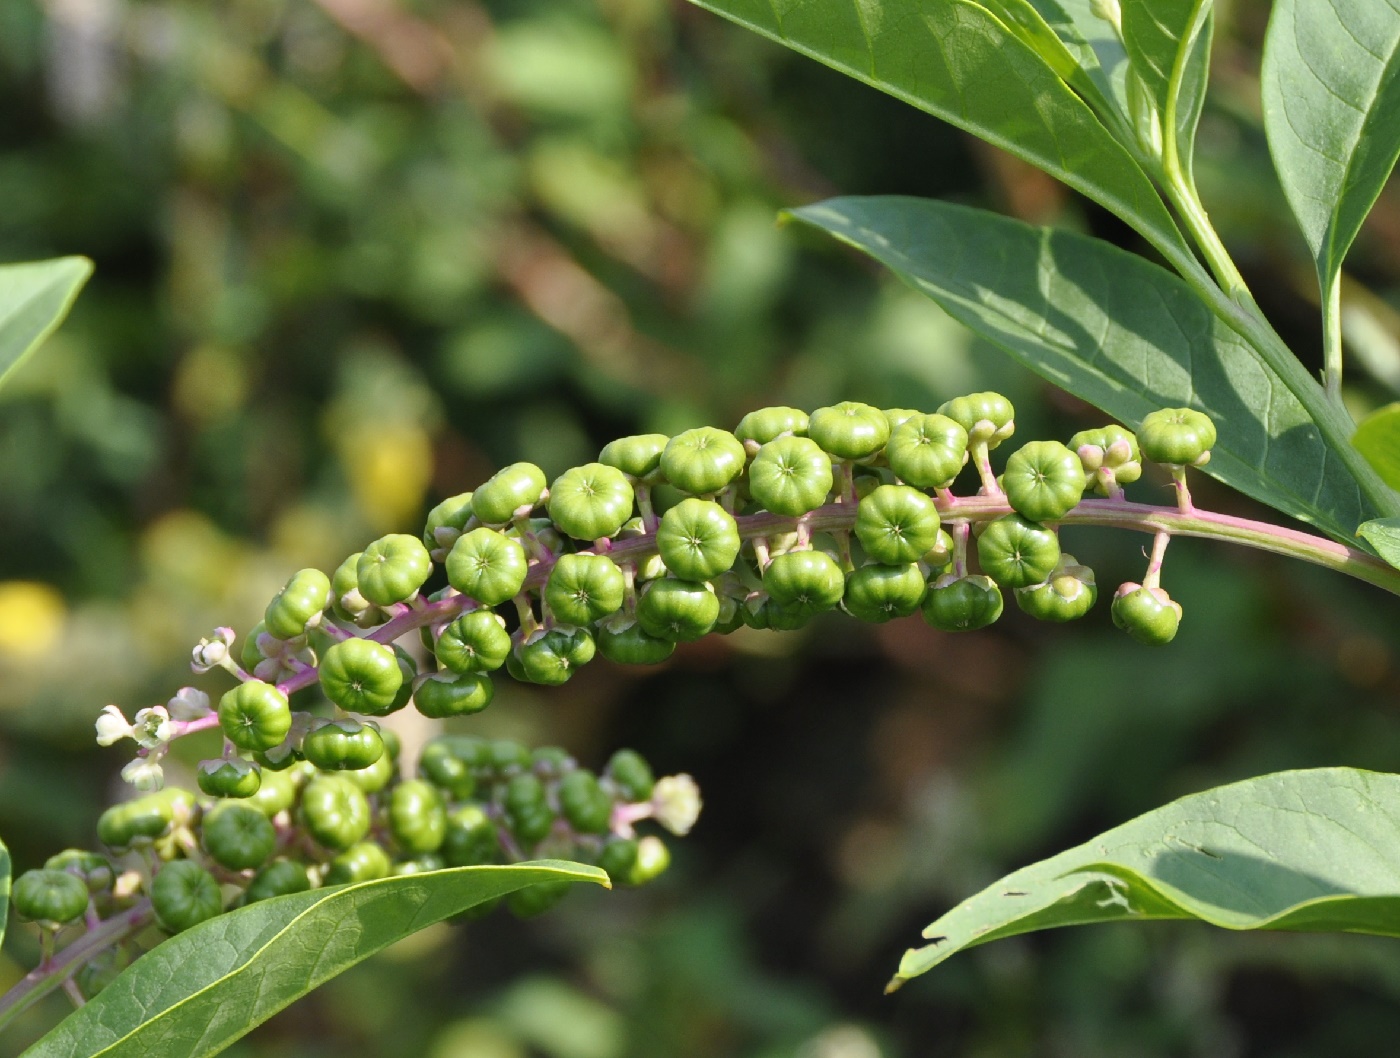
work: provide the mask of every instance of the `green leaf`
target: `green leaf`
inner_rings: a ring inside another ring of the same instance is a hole
[[[1387,518],[1368,521],[1358,528],[1357,535],[1367,541],[1384,561],[1393,567],[1400,569],[1400,518]]]
[[[1400,403],[1393,403],[1374,412],[1361,421],[1351,441],[1385,482],[1392,488],[1400,489]]]
[[[1266,35],[1261,80],[1266,134],[1284,192],[1315,259],[1324,305],[1328,306],[1345,255],[1400,155],[1400,7],[1395,0],[1276,0]]]
[[[1111,210],[1136,228],[1179,268],[1197,268],[1195,260],[1149,179],[1128,152],[1037,52],[990,11],[964,0],[697,0],[698,4],[943,119],[1039,167]]]
[[[1305,409],[1253,349],[1214,315],[1181,280],[1144,259],[1082,235],[1031,226],[987,212],[941,202],[899,197],[833,199],[790,214],[877,258],[975,332],[992,341],[1045,378],[1135,428],[1146,414],[1161,407],[1194,406],[1211,414],[1220,435],[1206,471],[1236,489],[1346,541],[1374,513],[1337,453],[1326,444]]]
[[[331,977],[415,931],[526,886],[540,882],[585,881],[607,884],[607,874],[596,868],[557,860],[529,864],[459,868],[385,879],[270,899],[207,921],[157,946],[26,1052],[24,1058],[149,1058],[197,1058],[214,1054]]]
[[[40,262],[0,265],[0,384],[50,335],[67,314],[78,292],[91,273],[93,264],[84,257],[67,257]]]
[[[1175,129],[1174,142],[1166,143],[1164,153],[1168,167],[1179,165],[1189,174],[1195,131],[1204,97],[1208,74],[1212,0],[1123,0],[1121,11],[1123,42],[1133,69],[1151,103],[1159,139],[1169,127]]]
[[[1342,768],[1282,772],[1188,796],[1109,831],[1080,846],[1008,875],[957,906],[923,931],[932,944],[905,952],[891,989],[932,968],[956,952],[1000,938],[1056,927],[1104,922],[1194,919],[1233,930],[1338,931],[1400,937],[1400,776]]]

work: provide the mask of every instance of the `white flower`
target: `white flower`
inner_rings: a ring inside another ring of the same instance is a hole
[[[134,730],[118,707],[110,704],[105,707],[95,722],[97,743],[101,746],[110,746],[125,738],[134,736]]]
[[[235,634],[231,628],[221,627],[214,630],[211,636],[201,639],[193,649],[191,667],[196,674],[201,674],[221,665],[229,657],[229,649],[235,640]]]
[[[209,694],[196,688],[187,686],[182,688],[168,700],[166,707],[171,717],[182,722],[201,718],[212,712]]]
[[[687,773],[662,778],[655,783],[652,797],[653,817],[659,824],[678,836],[686,835],[697,821],[702,805],[699,787]]]
[[[140,745],[149,750],[170,742],[175,732],[168,711],[162,705],[139,710],[135,718],[133,736]]]
[[[164,781],[162,765],[156,759],[138,757],[129,762],[121,771],[122,778],[142,792],[152,792],[160,790],[163,786]]]

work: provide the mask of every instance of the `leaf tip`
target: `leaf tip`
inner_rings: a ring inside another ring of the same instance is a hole
[[[905,984],[907,979],[900,976],[896,975],[884,986],[884,995],[889,995],[895,993]]]

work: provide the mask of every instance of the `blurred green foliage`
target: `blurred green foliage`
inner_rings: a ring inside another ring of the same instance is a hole
[[[1021,437],[1062,436],[1100,420],[965,334],[933,306],[839,250],[774,226],[775,210],[839,191],[949,196],[1122,239],[1122,227],[1034,173],[898,104],[692,9],[656,0],[229,0],[225,3],[9,0],[0,10],[0,259],[89,254],[98,267],[70,322],[0,397],[0,827],[22,870],[66,844],[87,842],[122,758],[92,746],[92,720],[107,700],[133,708],[163,700],[185,681],[188,646],[218,623],[247,629],[291,569],[330,567],[378,532],[413,529],[428,504],[523,458],[555,474],[622,433],[733,423],[752,406],[851,399],[925,408],[965,391],[996,386],[1016,400]],[[914,619],[876,628],[826,621],[801,634],[744,633],[691,645],[652,676],[600,664],[551,693],[507,684],[472,729],[563,744],[595,764],[622,743],[700,779],[708,807],[666,881],[635,893],[578,893],[546,918],[435,928],[337,980],[257,1032],[230,1054],[516,1058],[823,1058],[1368,1055],[1400,1031],[1400,974],[1393,944],[1345,938],[1233,937],[1179,924],[1049,935],[978,948],[889,999],[879,989],[921,925],[989,879],[1183,793],[1276,768],[1329,763],[1393,769],[1400,754],[1395,606],[1376,593],[1308,569],[1183,541],[1173,547],[1165,579],[1187,614],[1178,642],[1156,653],[1113,632],[1104,611],[1069,629],[1015,619],[963,639],[936,634]],[[1254,81],[1264,5],[1225,8],[1197,166],[1207,201],[1265,305],[1305,357],[1318,347],[1309,268],[1266,165]],[[1400,372],[1400,196],[1389,194],[1361,237],[1348,299],[1348,340],[1371,374],[1347,395],[1362,410],[1388,400]],[[1085,530],[1071,545],[1105,585],[1141,575],[1140,540]],[[63,1013],[57,998],[0,1044],[8,1054]],[[14,930],[0,976],[14,979],[33,958],[33,938]],[[1239,499],[1203,486],[1198,501],[1243,511]]]

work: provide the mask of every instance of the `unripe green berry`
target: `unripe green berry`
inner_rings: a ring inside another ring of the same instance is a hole
[[[330,602],[331,583],[324,573],[315,569],[303,569],[293,575],[266,608],[264,618],[265,630],[279,639],[292,639],[305,633],[308,626],[318,623],[323,611]]]
[[[370,767],[384,754],[384,746],[377,727],[350,718],[325,721],[312,728],[302,740],[302,753],[307,761],[324,771],[355,771]]]
[[[901,566],[871,564],[862,567],[847,576],[843,605],[847,612],[858,619],[878,623],[913,614],[919,609],[926,587],[923,573],[917,564],[909,563]]]
[[[325,880],[327,886],[365,882],[388,877],[392,869],[391,860],[382,847],[375,843],[366,841],[358,843],[334,857],[328,864]]]
[[[970,443],[984,442],[991,450],[1014,433],[1014,410],[1010,401],[999,393],[991,392],[980,392],[956,398],[941,405],[937,412],[955,421],[967,431]]]
[[[582,554],[566,554],[560,556],[551,570],[544,592],[544,597],[556,619],[566,624],[586,625],[614,613],[622,607],[625,595],[625,578],[615,563],[604,555]]]
[[[705,583],[668,578],[650,581],[638,599],[636,614],[638,624],[647,635],[676,642],[687,642],[701,638],[713,629],[719,615],[719,600],[711,585]]]
[[[968,435],[966,429],[956,421],[943,414],[920,414],[907,420],[894,429],[886,446],[885,453],[891,469],[906,484],[920,488],[943,488],[949,486],[968,460]]]
[[[1004,606],[1003,597],[998,587],[989,577],[978,575],[959,577],[952,573],[939,578],[930,585],[922,604],[922,613],[926,622],[934,628],[949,632],[975,630],[989,626],[1000,617]]]
[[[882,450],[890,435],[890,423],[879,409],[857,402],[843,402],[833,406],[820,408],[810,414],[808,426],[808,436],[833,457],[848,460],[860,460],[870,458]]]
[[[763,572],[763,586],[771,598],[780,604],[807,607],[815,611],[830,609],[839,603],[845,591],[844,573],[834,559],[825,552],[816,550],[803,550],[783,553],[774,557]]]
[[[668,569],[677,577],[684,580],[701,581],[713,578],[730,569],[738,555],[741,543],[737,524],[733,516],[714,501],[689,498],[669,509],[663,516],[656,534],[656,546]]]
[[[550,489],[548,508],[550,517],[557,528],[566,535],[575,539],[588,541],[615,536],[632,515],[634,506],[634,492],[631,484],[622,472],[604,463],[591,463],[565,471],[556,479]]]
[[[347,557],[337,568],[331,578],[331,611],[339,619],[357,624],[374,623],[381,613],[359,592],[358,573],[358,564],[363,552],[356,552]],[[256,625],[245,640],[243,666],[251,672],[256,662],[250,666],[248,656],[249,645],[256,643],[256,633],[262,629]]]
[[[561,811],[576,832],[591,834],[600,834],[609,832],[613,800],[602,788],[593,773],[584,769],[577,769],[565,775],[559,782],[557,793]]]
[[[445,735],[434,739],[426,744],[419,756],[418,769],[420,775],[446,792],[451,800],[460,801],[470,797],[476,788],[474,769],[485,765],[489,759],[489,745],[482,740],[468,736]]]
[[[244,905],[273,897],[308,891],[312,886],[305,866],[297,862],[285,859],[276,859],[258,870],[245,892]]]
[[[634,620],[618,631],[614,631],[605,623],[599,626],[596,638],[598,652],[613,663],[635,665],[647,665],[658,664],[668,659],[676,649],[676,641],[650,635]]]
[[[448,580],[455,589],[487,607],[496,606],[509,600],[520,591],[528,571],[528,562],[524,550],[519,543],[492,529],[478,528],[462,535],[453,546],[445,562]]]
[[[619,470],[635,479],[644,480],[654,479],[659,476],[661,457],[670,439],[666,434],[645,434],[616,439],[605,446],[599,454],[598,461]]]
[[[369,603],[383,607],[414,598],[432,571],[432,562],[428,551],[418,538],[405,534],[390,534],[374,541],[362,552],[357,564],[357,576],[359,592]]]
[[[422,536],[423,542],[435,560],[442,561],[452,545],[461,534],[474,514],[472,506],[473,493],[467,492],[446,499],[435,506],[428,514]]]
[[[243,801],[270,817],[290,809],[295,803],[298,791],[297,781],[292,772],[263,770],[261,774],[261,782],[258,790]]]
[[[395,652],[387,645],[364,638],[351,638],[332,644],[325,652],[320,665],[320,680],[323,692],[328,699],[345,711],[381,715],[393,710],[404,682],[404,675]]]
[[[444,869],[446,865],[441,857],[434,855],[425,855],[412,859],[399,861],[393,864],[391,874],[396,877],[421,874]]]
[[[434,650],[440,664],[452,671],[461,673],[494,671],[502,665],[511,649],[511,641],[503,620],[490,609],[480,608],[463,614],[447,626],[434,644]]]
[[[1118,588],[1110,610],[1114,624],[1140,642],[1150,645],[1163,645],[1175,638],[1182,615],[1182,609],[1161,587],[1146,587],[1129,581]]]
[[[618,789],[626,801],[633,803],[646,801],[651,798],[654,786],[654,777],[651,767],[638,752],[628,749],[620,749],[613,754],[607,765],[605,774]]]
[[[204,760],[199,763],[196,776],[200,790],[208,796],[223,798],[247,798],[257,793],[261,785],[261,771],[257,764],[235,757]]]
[[[498,739],[487,743],[487,751],[483,763],[492,770],[497,777],[509,776],[531,768],[533,762],[531,751],[521,743],[511,739]]]
[[[140,844],[147,844],[165,835],[173,826],[174,814],[167,800],[151,795],[109,807],[103,812],[97,821],[97,834],[103,844],[115,850],[121,850]]]
[[[205,815],[202,828],[202,844],[213,860],[222,866],[235,871],[260,867],[275,851],[277,837],[275,829],[267,816],[256,808],[243,803],[229,801],[218,805]]]
[[[507,782],[505,794],[505,813],[508,826],[521,843],[528,846],[536,844],[549,834],[555,821],[554,811],[550,806],[542,781],[531,772],[523,772],[514,776]]]
[[[1080,502],[1086,485],[1085,469],[1077,453],[1057,441],[1032,441],[1018,449],[1007,462],[1002,482],[1008,501],[1016,511],[1031,521],[1042,522],[1059,520]]]
[[[111,862],[104,856],[98,853],[81,849],[67,849],[47,859],[43,869],[65,871],[83,880],[89,891],[93,893],[103,892],[111,888],[115,877]]]
[[[1092,569],[1077,563],[1072,555],[1065,554],[1048,580],[1041,584],[1019,589],[1015,593],[1018,606],[1026,613],[1038,619],[1059,623],[1077,619],[1086,615],[1093,606],[1097,597],[1095,578]]]
[[[1057,535],[1052,531],[1017,514],[997,519],[986,526],[977,542],[978,557],[983,570],[1002,586],[1015,589],[1041,583],[1051,575],[1060,559],[1061,553]]]
[[[473,493],[472,506],[474,514],[483,524],[498,526],[510,523],[518,510],[525,509],[527,513],[539,504],[546,487],[546,478],[539,466],[526,462],[517,462],[501,469]]]
[[[421,780],[410,780],[395,787],[390,796],[388,814],[390,830],[399,847],[412,856],[436,852],[443,844],[447,827],[447,809],[441,794],[432,783]]]
[[[312,780],[303,791],[300,806],[301,821],[312,837],[327,849],[342,851],[363,840],[369,831],[371,820],[370,808],[364,792],[348,778],[337,776],[323,776]]]
[[[587,629],[558,624],[543,634],[534,636],[516,648],[515,652],[527,680],[550,687],[556,687],[568,681],[573,674],[593,660],[597,647]]]
[[[16,879],[10,894],[10,899],[16,911],[20,916],[55,928],[82,917],[89,904],[89,888],[81,878],[62,870],[43,869],[26,871]]]
[[[482,711],[490,704],[494,696],[494,686],[490,677],[482,673],[442,673],[426,677],[416,685],[413,701],[420,714],[431,719],[445,719],[452,716],[467,715]]]
[[[375,762],[364,768],[333,773],[346,779],[367,795],[378,793],[387,787],[397,774],[397,768],[389,754],[383,753]]]
[[[924,554],[937,545],[940,520],[934,501],[923,493],[907,485],[880,485],[859,502],[854,531],[867,555],[876,561],[889,565],[901,565],[919,560]]]
[[[638,841],[637,854],[628,878],[628,883],[635,886],[642,885],[654,880],[669,868],[671,860],[669,849],[661,839],[653,835],[649,835]]]
[[[748,456],[741,442],[731,433],[711,427],[701,427],[678,434],[669,441],[661,456],[661,470],[666,480],[677,488],[695,495],[712,495],[736,480],[743,472]]]
[[[257,680],[248,680],[222,695],[218,709],[219,724],[227,738],[238,748],[248,751],[269,749],[283,742],[291,726],[291,714],[287,697],[273,685]]]
[[[223,909],[222,894],[218,884],[209,872],[190,860],[177,860],[166,864],[159,870],[151,884],[151,901],[158,921],[169,932],[176,933],[188,929],[220,914]]]
[[[1217,430],[1210,418],[1201,412],[1187,408],[1168,408],[1148,413],[1136,433],[1142,456],[1154,462],[1174,466],[1200,466],[1208,462],[1211,449],[1217,441]]]
[[[499,862],[501,855],[499,838],[494,824],[480,805],[470,804],[457,809],[450,813],[441,852],[444,862],[451,867],[471,866]]]
[[[614,838],[606,842],[599,854],[598,864],[608,875],[614,885],[628,885],[637,859],[638,843],[635,838]]]
[[[802,437],[780,437],[766,443],[760,448],[749,469],[749,488],[754,500],[773,513],[795,518],[825,504],[833,486],[833,474],[831,458],[815,441]]]
[[[758,446],[765,445],[783,435],[804,436],[807,430],[809,418],[805,412],[791,407],[779,406],[751,411],[742,418],[734,432],[737,439],[746,444],[750,442]]]

